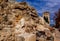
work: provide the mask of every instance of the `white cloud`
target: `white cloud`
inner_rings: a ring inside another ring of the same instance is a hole
[[[40,0],[42,1],[46,1],[47,2],[46,6],[50,7],[54,7],[55,6],[60,5],[60,0]]]
[[[50,20],[50,24],[55,24],[54,20]]]
[[[58,5],[58,3],[54,3],[48,2],[46,5],[46,6],[51,7],[56,7],[54,6]]]
[[[43,1],[54,2],[59,3],[60,1],[60,0],[40,0]]]

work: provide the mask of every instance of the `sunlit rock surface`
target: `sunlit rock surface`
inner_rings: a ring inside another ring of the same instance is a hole
[[[51,41],[55,40],[54,39],[53,34],[51,31],[54,29],[52,28],[48,25],[47,24],[44,20],[43,17],[38,16],[38,15],[35,9],[27,4],[26,2],[22,2],[20,3],[16,2],[12,3],[7,1],[2,1],[0,0],[0,41],[48,41],[46,40]],[[49,39],[48,40],[48,38],[49,38]]]

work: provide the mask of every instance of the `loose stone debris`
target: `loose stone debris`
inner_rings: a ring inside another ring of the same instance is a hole
[[[21,3],[15,2],[13,3],[8,1],[8,0],[7,1],[3,0],[0,0],[0,41],[54,41],[54,37],[52,32],[53,30],[53,28],[52,28],[48,25],[47,24],[44,20],[43,17],[38,16],[38,15],[35,9],[27,4],[26,2],[19,2]]]

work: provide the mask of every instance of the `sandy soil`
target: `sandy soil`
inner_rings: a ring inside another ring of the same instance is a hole
[[[58,31],[56,31],[56,33],[54,41],[60,41],[60,32]]]

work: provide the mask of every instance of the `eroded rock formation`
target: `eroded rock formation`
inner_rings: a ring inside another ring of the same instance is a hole
[[[5,1],[1,3],[0,4],[0,41],[39,41],[52,40],[53,41],[53,35],[51,31],[54,30],[48,25],[46,25],[46,23],[43,18],[43,17],[38,16],[38,15],[36,11],[33,7],[29,6],[26,2],[17,3],[19,2],[11,3],[7,1],[8,2]],[[49,39],[46,38],[50,37],[49,38]]]

